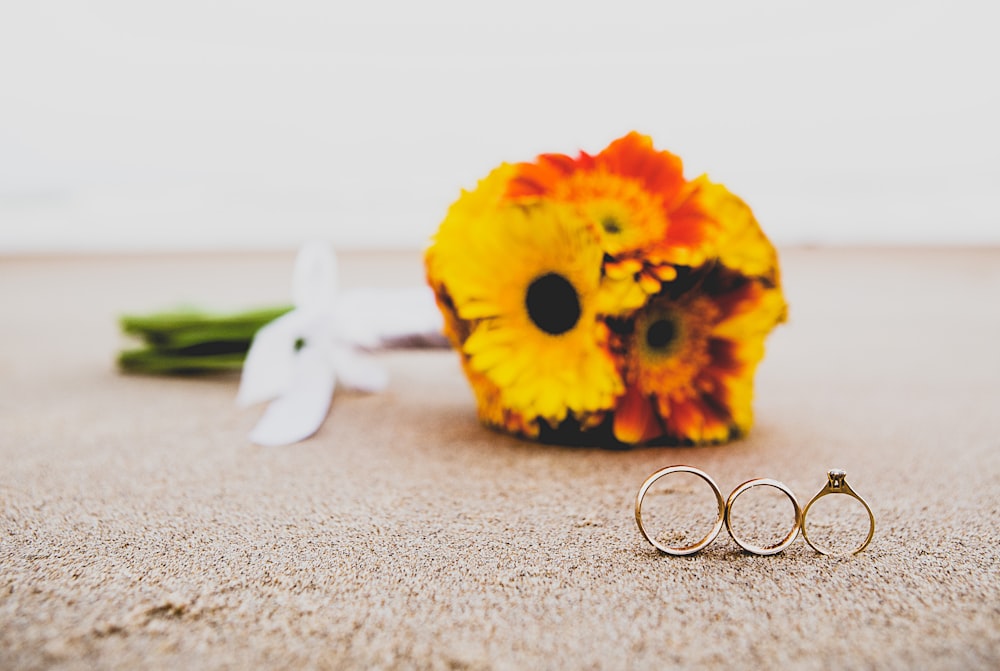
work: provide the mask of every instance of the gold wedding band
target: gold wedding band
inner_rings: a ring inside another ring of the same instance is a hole
[[[852,551],[845,554],[856,554],[862,551],[870,544],[875,532],[875,519],[872,511],[866,501],[853,491],[846,481],[846,471],[838,469],[828,470],[828,481],[825,487],[810,500],[802,512],[802,534],[808,544],[816,551],[825,555],[839,554],[816,544],[808,537],[807,515],[812,505],[822,497],[832,494],[845,494],[859,501],[864,507],[869,517],[870,525],[868,535],[862,544]]]
[[[635,516],[638,527],[645,538],[656,548],[662,552],[676,556],[682,556],[694,554],[708,545],[716,538],[724,523],[726,507],[722,494],[715,482],[707,474],[700,470],[689,466],[670,466],[655,472],[644,481],[637,494],[635,505]],[[642,519],[642,504],[649,489],[658,479],[674,473],[688,473],[693,474],[701,478],[709,484],[716,497],[719,511],[717,520],[710,532],[696,543],[682,547],[669,546],[658,542],[646,531]]]
[[[777,480],[766,478],[760,478],[747,481],[736,488],[728,498],[725,508],[725,524],[733,540],[743,549],[754,554],[766,556],[777,554],[789,546],[796,538],[800,529],[801,511],[798,501],[789,488]],[[794,523],[788,534],[777,544],[765,547],[756,546],[740,538],[734,530],[732,525],[731,516],[733,506],[737,498],[747,491],[758,486],[766,486],[775,488],[784,493],[791,501],[794,508]]]

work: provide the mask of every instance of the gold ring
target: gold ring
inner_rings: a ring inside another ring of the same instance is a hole
[[[700,470],[689,466],[678,465],[664,468],[650,475],[642,484],[637,494],[635,505],[635,518],[640,531],[647,540],[656,548],[662,552],[676,556],[682,556],[694,554],[708,545],[716,538],[722,527],[726,508],[721,492],[715,482],[707,474]],[[693,544],[682,547],[667,546],[658,542],[645,531],[642,519],[641,508],[645,495],[654,482],[663,477],[673,473],[690,473],[696,475],[706,481],[712,489],[716,497],[719,510],[719,516],[711,531],[699,541]]]
[[[797,536],[800,529],[801,511],[798,501],[790,489],[782,483],[776,480],[767,478],[759,478],[747,481],[736,488],[727,499],[725,510],[725,524],[733,540],[743,549],[754,554],[766,556],[779,553],[791,544]],[[760,547],[747,542],[742,539],[734,532],[731,519],[731,513],[734,502],[741,495],[750,489],[757,486],[768,486],[776,488],[785,494],[792,502],[795,516],[793,527],[785,537],[775,545]]]
[[[870,525],[868,535],[861,545],[847,554],[856,554],[862,551],[870,544],[875,532],[875,519],[871,509],[865,500],[852,490],[846,481],[846,471],[839,469],[828,470],[828,481],[824,488],[813,497],[805,507],[802,513],[802,533],[807,543],[816,551],[825,555],[839,554],[817,545],[809,539],[807,528],[807,514],[812,505],[822,497],[832,494],[845,494],[859,501],[864,507],[869,517]]]

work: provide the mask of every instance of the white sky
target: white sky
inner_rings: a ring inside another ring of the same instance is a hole
[[[635,128],[684,158],[690,177],[705,172],[745,197],[776,243],[1000,243],[997,189],[1000,179],[999,5],[983,2],[780,1],[674,2],[509,0],[504,3],[438,0],[369,2],[208,0],[145,2],[121,0],[0,0],[0,251],[293,248],[306,239],[325,238],[342,247],[421,247],[453,199],[502,160],[526,160],[543,151],[598,151],[616,136]]]

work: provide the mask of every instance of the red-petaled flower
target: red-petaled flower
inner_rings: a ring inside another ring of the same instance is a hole
[[[620,353],[627,390],[615,409],[613,429],[617,440],[632,444],[663,438],[674,443],[720,443],[747,433],[752,423],[752,387],[755,368],[763,356],[765,336],[785,317],[786,308],[780,289],[759,278],[750,279],[718,265],[709,271],[680,277],[669,290],[651,300],[623,330],[616,348]]]

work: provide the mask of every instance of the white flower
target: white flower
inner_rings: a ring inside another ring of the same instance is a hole
[[[383,390],[389,381],[386,372],[361,351],[412,338],[440,344],[440,318],[428,289],[338,292],[336,258],[327,246],[314,243],[303,246],[296,259],[293,283],[293,310],[263,327],[256,333],[244,364],[237,400],[241,406],[271,400],[264,414],[248,437],[253,443],[266,446],[286,445],[306,439],[318,430],[327,416],[338,379],[345,387],[371,392]]]

